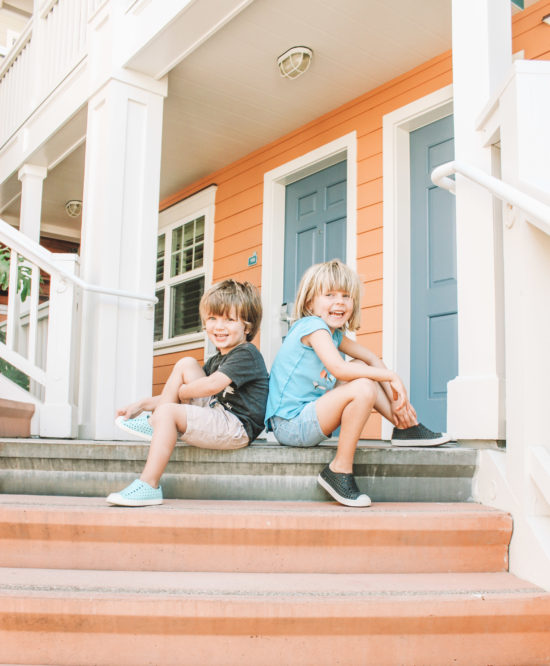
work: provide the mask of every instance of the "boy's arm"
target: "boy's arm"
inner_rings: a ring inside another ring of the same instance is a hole
[[[136,418],[142,411],[153,411],[157,406],[160,396],[161,395],[148,397],[126,406],[117,410],[116,416],[122,416],[126,419]]]
[[[231,384],[232,379],[220,371],[216,371],[211,375],[199,378],[180,387],[178,392],[178,396],[181,401],[194,398],[207,397],[214,395],[222,391]]]

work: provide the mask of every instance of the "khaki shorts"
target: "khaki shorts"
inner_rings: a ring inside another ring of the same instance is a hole
[[[187,428],[185,434],[179,434],[179,440],[196,447],[210,449],[228,450],[242,448],[248,445],[249,438],[241,421],[233,414],[227,410],[218,402],[207,397],[191,399],[186,406]]]

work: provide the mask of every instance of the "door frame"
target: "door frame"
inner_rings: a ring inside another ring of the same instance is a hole
[[[356,266],[357,242],[357,135],[354,131],[341,137],[284,164],[264,174],[262,256],[261,293],[262,297],[263,315],[260,333],[260,348],[269,369],[281,344],[280,310],[283,294],[282,268],[284,264],[285,194],[285,186],[346,159],[347,194],[346,213],[347,220],[346,239],[346,263],[355,270]]]
[[[383,325],[382,345],[384,362],[399,374],[408,390],[410,389],[410,201],[410,132],[427,125],[453,113],[453,89],[451,84],[392,112],[383,117]],[[382,418],[382,439],[391,439],[392,424]]]

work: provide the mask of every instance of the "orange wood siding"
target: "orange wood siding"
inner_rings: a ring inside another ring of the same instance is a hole
[[[382,228],[383,224],[382,139],[382,123],[384,115],[452,83],[452,61],[450,50],[376,88],[194,183],[161,202],[161,210],[215,182],[218,186],[216,201],[213,282],[229,277],[249,280],[261,288],[263,179],[265,173],[352,131],[357,132],[357,268],[364,285],[362,308],[362,325],[357,338],[380,356],[382,351],[382,281],[383,259]],[[543,0],[517,15],[513,19],[514,52],[524,48],[526,58],[550,58],[550,27],[541,24],[541,17],[550,12],[550,0]],[[381,418],[376,414],[369,422],[363,437],[380,438]],[[256,251],[259,263],[248,268],[247,260]]]
[[[153,395],[157,395],[161,393],[163,387],[176,361],[185,356],[191,356],[199,361],[202,366],[204,357],[204,348],[200,348],[158,355],[154,356],[153,371]]]

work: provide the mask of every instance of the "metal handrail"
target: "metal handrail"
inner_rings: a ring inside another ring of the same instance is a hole
[[[432,182],[436,185],[456,194],[456,182],[448,177],[452,174],[458,173],[484,187],[501,200],[509,205],[517,207],[527,213],[529,222],[550,236],[550,207],[531,196],[497,178],[489,175],[482,170],[462,162],[455,160],[436,167],[431,174]]]
[[[0,219],[0,241],[12,248],[26,259],[43,270],[60,278],[71,282],[83,290],[131,299],[144,301],[153,305],[159,300],[154,296],[148,296],[132,292],[91,284],[55,265],[51,259],[52,253],[33,241],[4,221]]]

